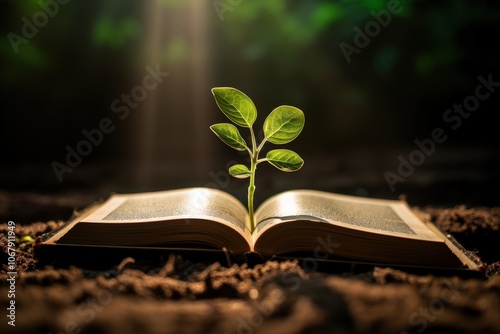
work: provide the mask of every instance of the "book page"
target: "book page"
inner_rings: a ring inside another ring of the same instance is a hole
[[[314,222],[335,224],[349,228],[373,232],[380,234],[393,235],[408,238],[437,241],[441,240],[432,232],[415,216],[404,202],[357,197],[310,190],[294,190],[277,195],[264,202],[258,209],[256,213],[257,226],[254,241],[265,230],[273,224],[302,220]]]
[[[222,191],[208,188],[190,188],[186,189],[134,194],[120,194],[112,195],[101,207],[81,221],[89,223],[138,222],[148,222],[187,219],[206,219],[222,223],[236,229],[248,239],[250,234],[248,227],[248,216],[246,208],[234,197]]]

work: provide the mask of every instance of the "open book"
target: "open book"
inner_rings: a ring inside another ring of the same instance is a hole
[[[405,202],[364,198],[310,190],[293,190],[273,196],[260,205],[255,213],[256,227],[252,234],[249,230],[249,218],[246,208],[234,197],[223,191],[206,188],[183,189],[139,194],[113,195],[105,202],[95,206],[64,226],[45,241],[43,245],[74,245],[118,247],[167,247],[198,249],[226,249],[237,255],[253,251],[264,257],[270,257],[274,255],[305,254],[317,259],[334,258],[370,262],[435,267],[478,269],[476,264],[468,258],[462,250],[433,225],[418,218]]]

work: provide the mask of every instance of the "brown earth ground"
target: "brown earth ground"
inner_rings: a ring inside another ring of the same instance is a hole
[[[64,268],[40,267],[33,258],[32,241],[44,233],[52,231],[61,225],[63,221],[54,221],[27,223],[16,222],[16,243],[19,247],[16,255],[15,314],[15,327],[9,326],[6,311],[10,301],[7,269],[7,217],[19,217],[20,221],[29,221],[30,217],[51,216],[59,220],[69,207],[78,205],[69,199],[59,199],[57,203],[46,198],[16,198],[0,193],[0,217],[4,223],[0,225],[0,260],[2,264],[0,275],[0,333],[256,333],[470,333],[500,333],[500,253],[497,245],[500,241],[500,208],[468,208],[461,206],[450,209],[425,208],[440,229],[454,235],[467,249],[476,253],[488,266],[484,277],[472,278],[453,276],[417,275],[391,268],[377,267],[372,270],[355,274],[348,272],[334,274],[305,271],[297,261],[283,262],[267,262],[250,268],[246,265],[223,266],[218,263],[202,263],[171,255],[157,267],[138,259],[126,258],[100,271],[74,267]]]

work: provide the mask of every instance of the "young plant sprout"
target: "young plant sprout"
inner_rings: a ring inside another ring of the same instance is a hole
[[[259,159],[259,154],[266,142],[280,145],[288,143],[295,139],[300,133],[304,127],[305,119],[303,112],[296,107],[284,105],[275,108],[268,116],[263,125],[264,137],[261,143],[257,145],[253,128],[253,124],[257,117],[257,110],[252,100],[242,92],[234,88],[228,87],[218,87],[211,89],[219,109],[236,125],[249,129],[251,138],[251,147],[249,147],[235,126],[228,123],[213,124],[210,128],[221,140],[229,146],[239,151],[247,151],[250,158],[250,168],[242,164],[237,164],[230,167],[229,172],[231,176],[242,179],[249,178],[248,199],[248,209],[250,220],[250,229],[252,233],[255,228],[254,213],[255,173],[258,164],[266,161],[280,170],[286,172],[293,172],[299,170],[304,164],[303,159],[295,152],[285,149],[275,149],[267,152],[266,157]]]

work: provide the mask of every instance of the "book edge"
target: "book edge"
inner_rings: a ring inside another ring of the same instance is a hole
[[[440,238],[444,241],[445,244],[450,250],[462,263],[465,266],[471,270],[476,271],[485,271],[486,267],[482,261],[473,252],[469,251],[458,242],[451,234],[447,233],[446,234],[442,231],[433,223],[428,219],[424,219],[424,224]]]
[[[72,228],[73,228],[75,224],[79,222],[86,217],[99,208],[103,204],[99,202],[95,202],[80,211],[74,211],[72,216],[59,228],[53,231],[40,236],[35,245],[35,247],[41,244],[54,244]]]

